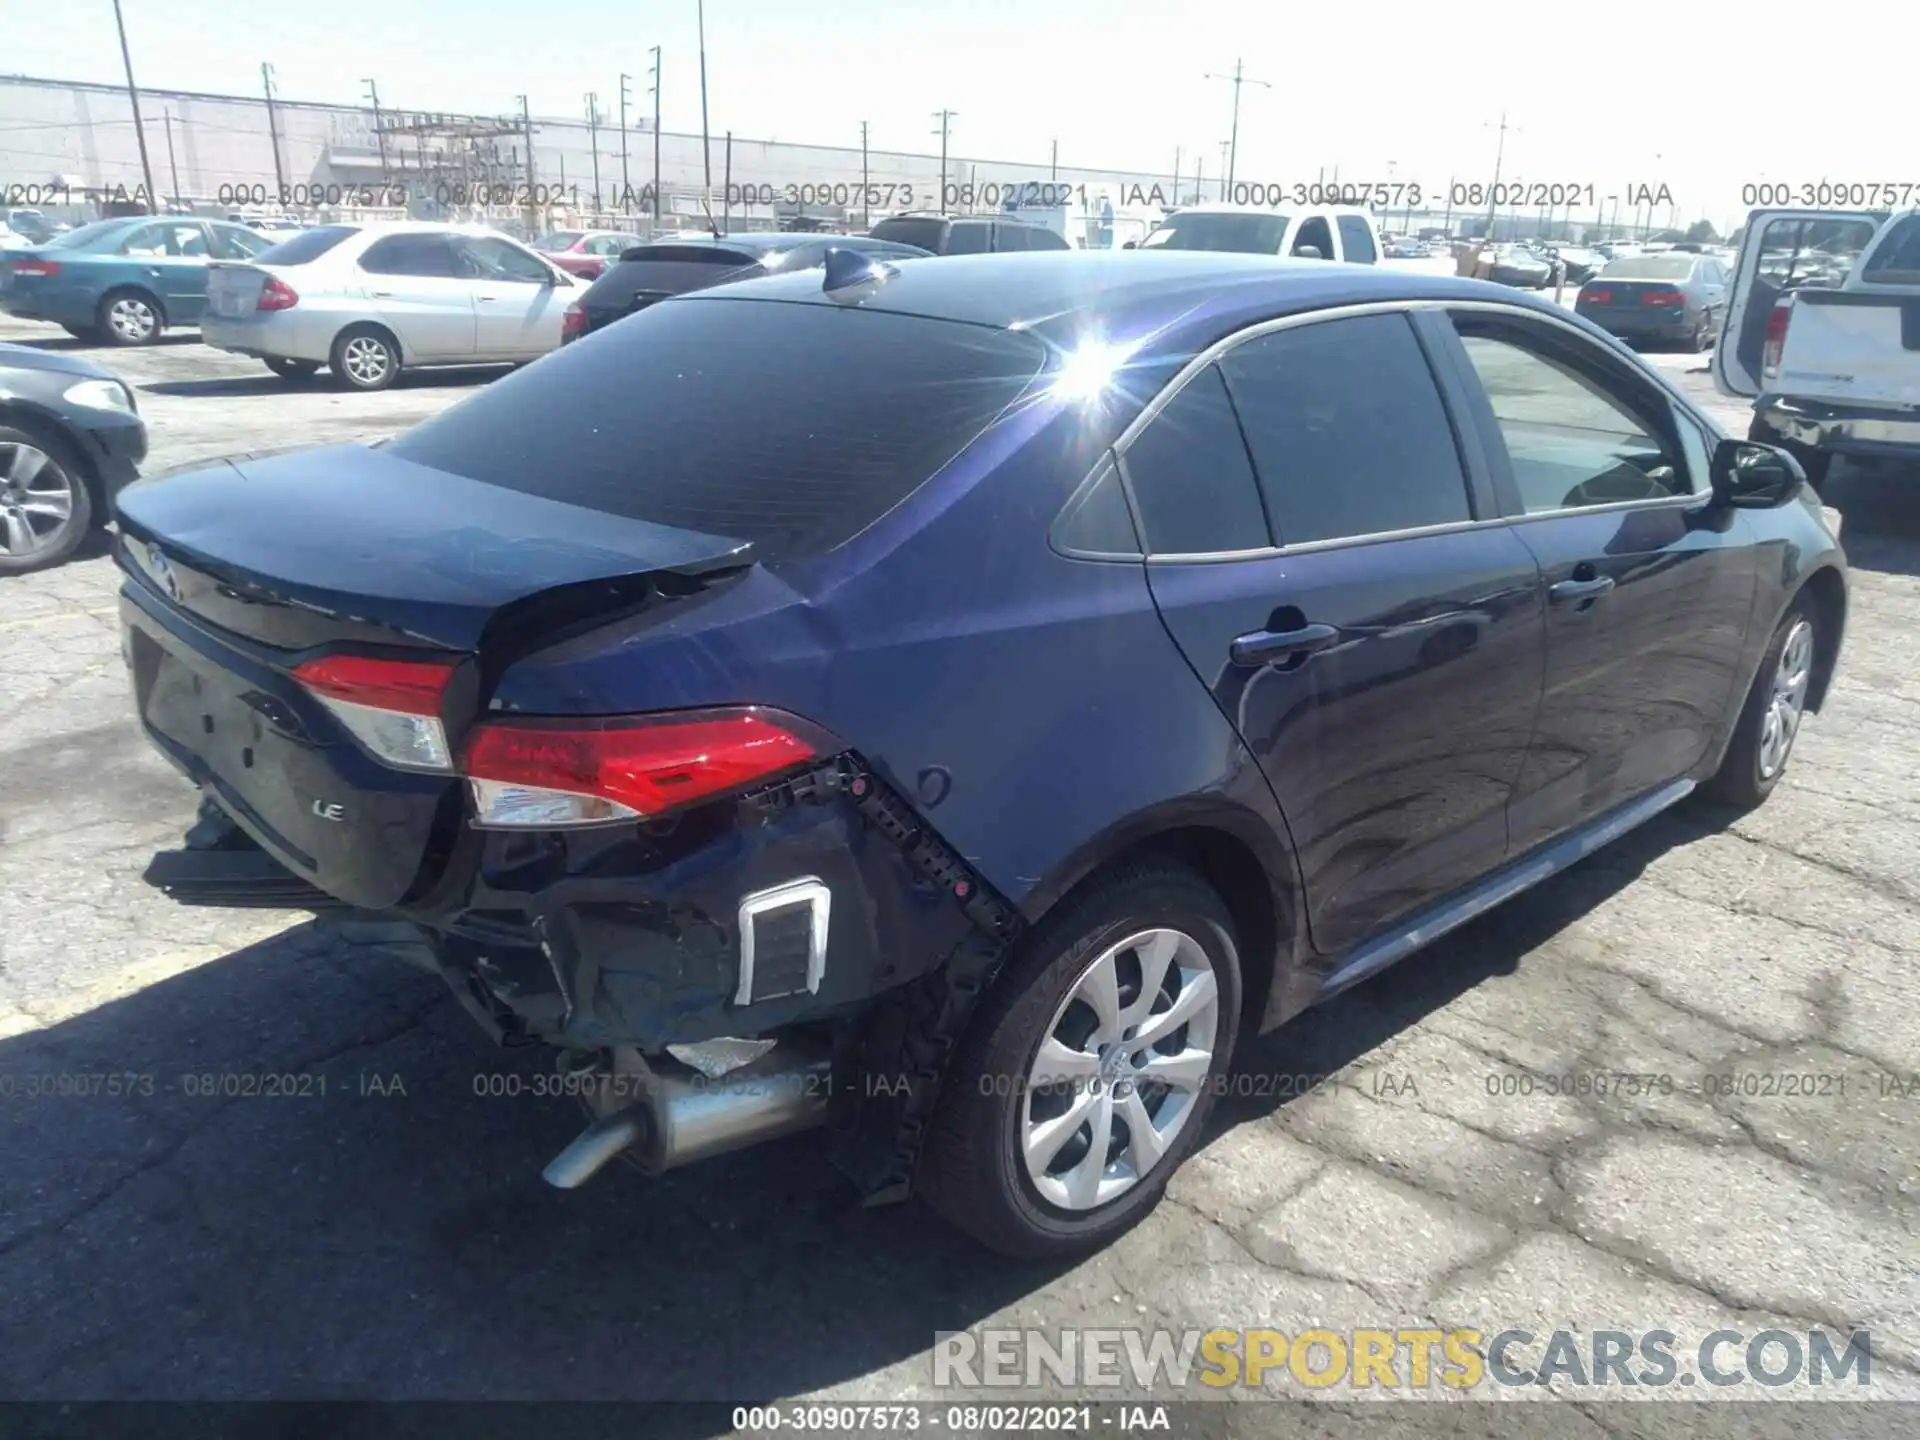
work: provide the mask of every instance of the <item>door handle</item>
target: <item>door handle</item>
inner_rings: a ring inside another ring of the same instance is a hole
[[[476,301],[480,303],[493,303],[498,297],[491,295],[481,294],[475,296]]]
[[[1548,591],[1549,599],[1555,603],[1568,603],[1584,600],[1596,599],[1610,592],[1615,586],[1614,579],[1605,575],[1591,578],[1564,580],[1551,585]]]
[[[382,299],[393,298],[393,292],[376,290],[368,292],[370,298],[377,298]]]
[[[1336,627],[1323,624],[1309,624],[1299,628],[1283,631],[1262,630],[1240,636],[1232,642],[1230,653],[1234,665],[1250,667],[1272,664],[1296,656],[1306,657],[1330,647],[1340,640],[1340,632]]]

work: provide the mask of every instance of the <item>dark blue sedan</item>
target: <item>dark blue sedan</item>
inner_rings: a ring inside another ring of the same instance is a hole
[[[1827,696],[1845,618],[1846,563],[1790,456],[1719,432],[1713,421],[1592,326],[1504,287],[1379,270],[1201,253],[1012,255],[890,266],[838,251],[819,270],[664,299],[377,448],[337,447],[137,484],[122,498],[122,611],[140,721],[206,800],[192,845],[155,856],[148,879],[186,903],[357,908],[408,925],[469,1014],[500,1041],[548,1043],[596,1118],[546,1172],[571,1187],[623,1151],[651,1172],[809,1126],[871,1201],[913,1194],[1002,1252],[1050,1255],[1105,1241],[1145,1212],[1199,1138],[1238,1041],[1368,977],[1696,792],[1750,807],[1779,783],[1803,715]]]
[[[197,325],[205,307],[208,260],[245,260],[263,252],[273,241],[243,226],[183,216],[121,218],[97,221],[58,236],[35,249],[6,251],[0,259],[0,310],[17,318],[57,323],[75,337],[123,346],[152,343],[167,327]]]

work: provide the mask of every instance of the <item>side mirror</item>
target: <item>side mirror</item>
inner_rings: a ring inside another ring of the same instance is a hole
[[[1779,447],[1753,441],[1730,439],[1721,441],[1711,458],[1710,475],[1713,494],[1720,503],[1737,508],[1769,509],[1781,506],[1798,494],[1807,477],[1795,456]]]
[[[1134,241],[1125,241],[1121,248],[1125,250],[1132,250],[1138,248],[1138,242]]]
[[[1297,258],[1321,259],[1325,258],[1318,246],[1308,245],[1299,245],[1294,248],[1293,255]]]

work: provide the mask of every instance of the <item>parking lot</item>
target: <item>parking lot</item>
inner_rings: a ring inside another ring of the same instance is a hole
[[[0,584],[0,1077],[8,1162],[0,1171],[0,1393],[16,1398],[938,1398],[929,1356],[936,1332],[979,1326],[1529,1329],[1871,1331],[1873,1399],[1920,1396],[1920,477],[1838,473],[1829,491],[1853,565],[1853,610],[1837,683],[1772,801],[1744,818],[1684,804],[1547,884],[1241,1052],[1239,1088],[1157,1212],[1116,1245],[1071,1268],[996,1262],[914,1205],[861,1212],[805,1136],[649,1181],[618,1168],[571,1194],[546,1188],[538,1172],[580,1124],[568,1100],[477,1096],[476,1076],[544,1070],[545,1056],[493,1051],[439,983],[298,914],[181,909],[140,883],[145,861],[191,822],[196,798],[137,733],[121,668],[111,563],[97,545],[59,569]],[[190,333],[142,351],[88,352],[134,384],[153,436],[148,474],[220,456],[373,438],[437,412],[501,372],[410,375],[375,395],[279,381],[256,362],[208,350]],[[205,1099],[189,1077],[237,1071],[324,1076],[324,1095]],[[56,1072],[154,1077],[128,1094],[29,1098],[27,1078]],[[1650,356],[1740,435],[1743,409],[1714,395],[1703,355]],[[1551,1076],[1671,1075],[1669,1091],[1564,1095]],[[1640,1419],[1700,1434],[1759,1434],[1751,1413]],[[52,328],[5,322],[0,339],[84,350]],[[1567,1433],[1629,1433],[1629,1420],[1569,1414]],[[1281,1373],[1269,1393],[1308,1393]]]

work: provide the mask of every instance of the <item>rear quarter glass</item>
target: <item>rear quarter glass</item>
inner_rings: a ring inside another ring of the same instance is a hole
[[[823,304],[712,300],[659,303],[500,382],[394,441],[390,452],[400,458],[500,487],[620,516],[752,542],[758,559],[770,561],[832,549],[895,507],[972,441],[1031,383],[1047,362],[1044,344],[1032,335],[877,311],[851,311]]]
[[[265,265],[294,266],[309,263],[327,253],[358,231],[358,226],[325,226],[299,232],[292,237],[270,247],[253,258],[256,263]]]

